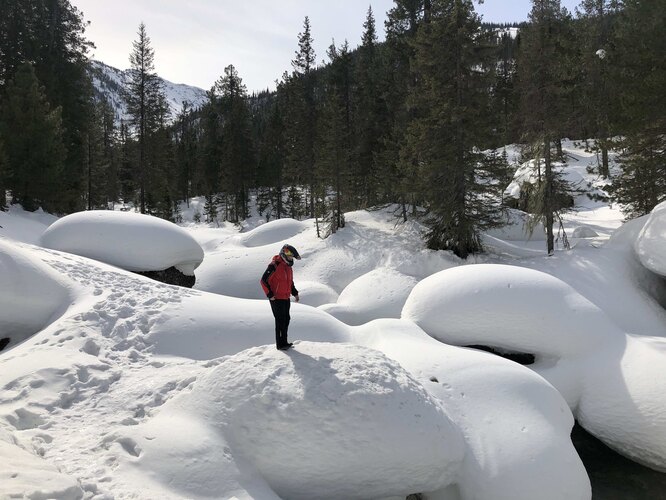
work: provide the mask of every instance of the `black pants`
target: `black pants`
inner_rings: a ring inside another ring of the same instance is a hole
[[[287,345],[288,341],[287,336],[288,328],[290,320],[290,299],[277,299],[269,301],[275,320],[276,347],[280,348]]]

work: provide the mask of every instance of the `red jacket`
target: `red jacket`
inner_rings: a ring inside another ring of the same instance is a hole
[[[277,300],[289,300],[291,295],[297,296],[298,292],[293,283],[293,272],[292,267],[287,264],[279,255],[275,255],[272,259],[262,277],[260,281],[262,288],[269,299],[274,298]]]

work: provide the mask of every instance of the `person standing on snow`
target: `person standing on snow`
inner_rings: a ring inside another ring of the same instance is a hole
[[[287,350],[294,344],[288,342],[287,335],[290,318],[290,295],[294,296],[296,302],[300,301],[298,291],[294,286],[292,265],[295,259],[300,260],[300,255],[292,245],[284,244],[279,254],[274,256],[269,264],[260,281],[262,287],[270,303],[275,320],[276,346],[278,350]]]

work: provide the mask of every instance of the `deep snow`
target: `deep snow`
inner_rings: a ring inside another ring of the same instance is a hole
[[[575,417],[583,427],[622,454],[658,470],[666,470],[666,395],[663,368],[666,355],[666,283],[651,263],[663,253],[662,212],[622,225],[618,208],[580,198],[581,210],[564,218],[574,248],[546,258],[543,238],[522,236],[524,216],[513,211],[512,224],[485,237],[492,253],[463,262],[450,254],[424,249],[417,222],[396,226],[390,210],[346,213],[347,226],[324,241],[317,238],[312,221],[281,220],[264,223],[259,216],[245,222],[243,232],[228,224],[197,225],[190,222],[201,200],[193,200],[181,228],[159,222],[135,227],[136,214],[101,215],[129,221],[105,232],[110,238],[92,237],[94,212],[57,220],[45,213],[28,214],[15,207],[0,215],[0,336],[13,339],[0,358],[0,490],[0,497],[117,499],[222,498],[401,498],[420,491],[430,500],[590,499],[590,481],[569,437]],[[274,349],[273,318],[257,281],[284,241],[296,246],[303,257],[293,268],[302,303],[292,305],[290,339],[297,344],[287,353]],[[165,285],[120,269],[147,251],[160,266],[171,261],[174,248],[186,240],[187,256],[204,249],[194,290]],[[465,346],[476,344],[535,354],[536,362],[528,367]],[[600,182],[586,171],[595,158],[570,141],[564,144],[576,171],[591,184]],[[60,248],[37,246],[60,232]],[[81,251],[90,246],[110,251],[108,256]]]

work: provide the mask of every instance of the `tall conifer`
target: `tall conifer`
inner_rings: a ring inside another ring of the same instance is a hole
[[[499,224],[501,215],[496,181],[503,173],[494,171],[499,164],[494,157],[489,161],[478,149],[489,139],[490,127],[487,118],[489,111],[489,90],[491,86],[492,64],[490,57],[493,48],[489,40],[480,35],[480,21],[473,9],[471,0],[432,0],[428,14],[415,38],[415,58],[412,65],[417,77],[417,85],[409,98],[416,113],[408,129],[408,146],[415,158],[428,212],[426,219],[428,230],[426,236],[428,247],[436,249],[449,249],[462,258],[481,250],[480,231]]]
[[[136,39],[133,43],[133,49],[130,55],[131,70],[125,94],[129,112],[132,118],[132,124],[138,140],[138,154],[137,177],[139,192],[139,204],[141,213],[146,213],[146,197],[150,174],[149,170],[150,166],[149,159],[150,137],[160,126],[160,114],[164,112],[164,105],[163,92],[160,81],[155,71],[154,62],[154,51],[144,23],[140,23]]]
[[[52,109],[46,98],[44,90],[37,79],[32,64],[24,63],[18,69],[13,79],[8,83],[2,104],[0,116],[0,137],[3,137],[7,163],[7,188],[12,192],[12,201],[21,203],[26,210],[34,210],[40,207],[46,210],[55,211],[59,208],[58,201],[63,192],[58,190],[60,183],[66,153],[63,142],[61,108]]]
[[[533,199],[539,201],[538,205],[533,207],[535,220],[543,221],[546,232],[547,251],[550,256],[554,251],[554,239],[553,228],[558,208],[556,201],[558,194],[555,189],[561,185],[553,168],[554,160],[552,150],[554,143],[561,138],[562,124],[567,120],[564,112],[566,104],[563,93],[568,87],[563,81],[561,70],[565,65],[562,33],[565,25],[566,12],[561,9],[560,0],[532,0],[532,9],[529,15],[529,22],[521,32],[521,45],[518,62],[522,112],[524,117],[523,129],[525,142],[540,146],[529,150],[535,153],[535,160],[539,166],[543,158],[543,170],[539,169],[538,181]]]

